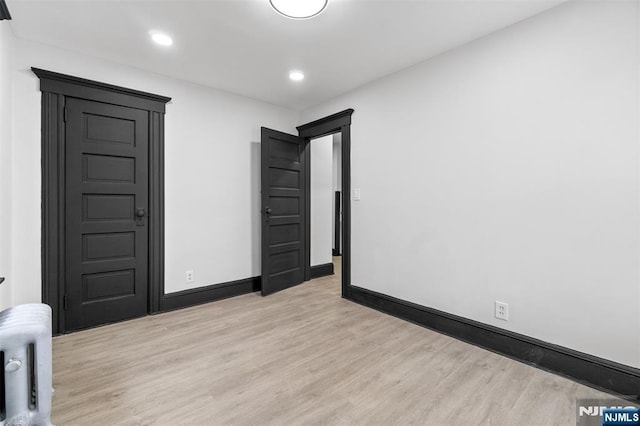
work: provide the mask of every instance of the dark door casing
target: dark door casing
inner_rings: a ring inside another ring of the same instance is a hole
[[[54,334],[161,311],[164,303],[164,117],[166,104],[171,98],[36,68],[31,69],[39,77],[42,102],[42,301],[52,307],[52,330]]]
[[[148,148],[149,142],[148,111],[79,99],[69,98],[67,102],[66,139],[66,219],[65,235],[66,247],[66,330],[81,329],[107,323],[146,315],[148,286],[148,231],[146,215],[148,208]]]
[[[269,129],[263,127],[261,135],[262,169],[261,173],[262,185],[262,280],[261,285],[262,295],[266,295],[303,283],[306,258],[305,249],[305,208],[304,139],[296,136]]]
[[[342,245],[341,249],[342,261],[342,297],[349,298],[351,293],[351,208],[350,200],[351,182],[350,152],[351,140],[351,117],[354,112],[354,109],[347,109],[335,114],[298,126],[299,137],[304,138],[306,148],[313,139],[336,133],[341,133],[342,161],[341,165],[342,185]],[[305,238],[306,246],[305,279],[310,279],[310,224],[308,220],[305,224]],[[305,193],[310,193],[311,169],[307,166],[304,170]],[[311,207],[310,196],[305,199],[305,217],[311,217]],[[310,149],[305,149],[304,164],[310,164]]]

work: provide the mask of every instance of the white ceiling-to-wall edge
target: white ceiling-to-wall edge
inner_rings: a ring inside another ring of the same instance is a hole
[[[11,24],[16,36],[212,87],[294,109],[302,109],[325,101],[357,87],[535,15],[567,0],[505,0],[501,1],[401,0],[359,1],[333,0],[323,13],[311,20],[293,20],[285,18],[270,9],[267,0],[209,1],[30,1],[8,0],[13,18]],[[163,30],[173,37],[174,45],[168,49],[154,45],[149,38],[149,30]],[[300,69],[305,72],[306,80],[296,83],[287,78],[290,69]]]

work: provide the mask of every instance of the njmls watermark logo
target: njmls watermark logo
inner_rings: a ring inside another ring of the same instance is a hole
[[[640,406],[621,399],[579,399],[576,403],[576,426],[640,426]]]

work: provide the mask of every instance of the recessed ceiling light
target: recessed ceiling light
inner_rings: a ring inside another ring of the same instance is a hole
[[[159,32],[155,31],[151,31],[150,34],[151,37],[154,42],[162,46],[170,46],[174,43],[173,42],[172,38],[166,34]]]
[[[294,70],[289,73],[289,78],[294,81],[300,81],[304,79],[304,75],[301,71],[295,70]]]
[[[269,0],[271,5],[278,13],[289,18],[298,19],[303,19],[310,18],[319,14],[327,7],[328,0]]]

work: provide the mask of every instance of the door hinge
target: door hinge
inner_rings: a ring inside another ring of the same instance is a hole
[[[67,122],[68,120],[68,108],[65,106],[63,109],[63,118],[64,122]]]
[[[63,310],[67,310],[67,297],[65,294],[63,297]]]

